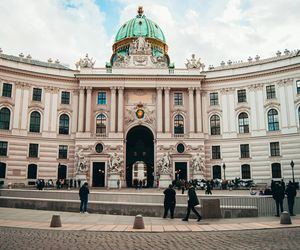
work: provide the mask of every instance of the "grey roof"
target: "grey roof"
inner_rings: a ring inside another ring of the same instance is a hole
[[[26,57],[19,57],[11,55],[7,55],[7,54],[0,53],[0,58],[8,60],[17,62],[21,62],[27,64],[39,66],[52,68],[68,70],[72,70],[69,68],[68,67],[56,62],[45,62],[33,59]]]

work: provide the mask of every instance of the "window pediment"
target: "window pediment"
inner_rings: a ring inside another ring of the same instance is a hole
[[[264,105],[264,108],[268,108],[275,107],[279,109],[280,105],[280,101],[279,103],[278,99],[269,99],[269,101],[268,99]]]
[[[249,112],[251,108],[250,107],[248,104],[249,103],[240,103],[242,104],[238,104],[238,105],[235,109],[235,111],[240,112],[244,111]]]

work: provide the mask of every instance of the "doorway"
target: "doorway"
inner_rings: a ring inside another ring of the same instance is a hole
[[[92,186],[95,187],[105,187],[105,162],[93,162],[93,179]]]
[[[132,172],[133,164],[138,161],[143,161],[147,167],[146,172],[147,178],[147,182],[144,184],[148,187],[153,187],[154,175],[154,138],[153,134],[149,128],[140,125],[133,128],[127,133],[126,142],[126,181],[127,187],[133,187],[133,181]]]
[[[189,180],[187,178],[187,163],[185,162],[175,162],[175,174],[176,180],[187,180],[185,181]]]

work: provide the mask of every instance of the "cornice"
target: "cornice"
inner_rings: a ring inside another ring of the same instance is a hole
[[[264,77],[272,75],[276,75],[292,71],[300,70],[300,65],[295,65],[297,66],[290,66],[292,67],[277,69],[279,68],[268,70],[267,70],[257,73],[250,73],[242,74],[234,76],[219,77],[213,78],[205,78],[202,83],[203,84],[216,83],[233,81],[237,81],[250,79]]]
[[[78,83],[78,80],[74,77],[58,75],[54,75],[43,73],[18,69],[6,67],[2,65],[0,65],[0,73],[2,72],[20,76],[32,77],[33,78],[51,80],[51,81],[55,80],[58,81],[62,82],[61,81],[73,83]]]

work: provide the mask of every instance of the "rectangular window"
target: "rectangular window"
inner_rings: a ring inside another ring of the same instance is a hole
[[[270,148],[271,156],[280,156],[280,151],[279,142],[271,142],[270,144]]]
[[[240,157],[243,158],[248,158],[250,157],[249,148],[249,144],[241,144],[240,147]]]
[[[62,91],[61,96],[61,104],[70,104],[70,92],[64,91]]]
[[[270,86],[266,86],[267,98],[267,99],[271,99],[276,98],[275,85],[268,85]]]
[[[35,101],[39,101],[40,103],[42,94],[42,89],[38,88],[33,88],[33,93],[32,100]]]
[[[106,105],[106,92],[98,92],[98,105]]]
[[[241,166],[242,179],[251,179],[250,165],[246,164],[245,164]]]
[[[297,94],[300,94],[300,80],[298,80],[297,82],[296,80]]]
[[[174,105],[177,106],[182,106],[183,104],[183,94],[181,93],[174,93]]]
[[[210,93],[210,106],[218,105],[218,93],[216,92],[212,93]]]
[[[58,158],[61,159],[67,159],[68,151],[68,146],[66,145],[59,145],[59,154]]]
[[[237,91],[238,97],[238,103],[246,102],[247,101],[246,94],[246,90],[244,89],[240,90]]]
[[[34,144],[30,143],[29,146],[29,157],[36,158],[38,157],[38,152],[39,146],[38,144]]]
[[[220,146],[212,146],[212,159],[221,159],[220,148]]]
[[[9,97],[13,96],[12,95],[12,84],[7,83],[3,83],[2,96]]]
[[[7,156],[7,147],[8,143],[4,141],[0,141],[0,156]]]

